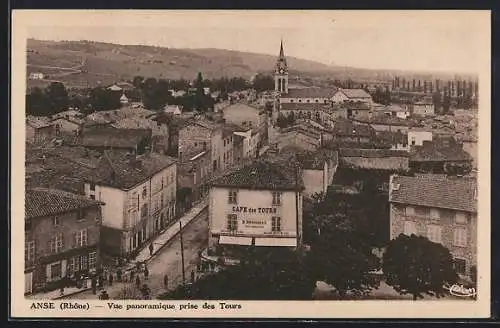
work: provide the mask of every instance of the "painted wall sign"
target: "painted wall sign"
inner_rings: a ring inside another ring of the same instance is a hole
[[[261,208],[255,208],[243,206],[233,206],[231,211],[238,213],[250,213],[269,214],[276,214],[277,212],[277,208],[269,208],[265,207]]]

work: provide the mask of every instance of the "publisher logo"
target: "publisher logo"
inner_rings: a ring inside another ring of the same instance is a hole
[[[476,292],[475,288],[471,287],[466,287],[462,285],[455,284],[450,286],[446,286],[445,289],[447,289],[451,295],[459,297],[475,297],[477,293]]]

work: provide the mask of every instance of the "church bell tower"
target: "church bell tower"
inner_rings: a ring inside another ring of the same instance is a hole
[[[275,91],[277,91],[281,94],[288,94],[288,68],[285,55],[284,56],[283,43],[281,40],[280,48],[280,52],[277,61],[274,74],[275,80]]]

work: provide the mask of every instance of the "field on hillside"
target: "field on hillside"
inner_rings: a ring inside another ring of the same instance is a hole
[[[152,77],[170,79],[176,79],[183,78],[193,80],[200,71],[205,78],[234,77],[241,77],[249,79],[257,73],[269,73],[273,71],[277,56],[217,49],[174,49],[163,47],[132,45],[121,45],[106,43],[86,41],[44,41],[29,39],[27,53],[28,72],[41,72],[51,75],[50,79],[62,81],[76,87],[83,85],[93,86],[99,84],[107,84],[122,80],[132,80],[134,76]],[[356,80],[392,80],[394,76],[404,73],[400,71],[376,70],[325,65],[317,62],[291,57],[287,57],[291,78],[299,76],[303,79],[311,78],[316,79],[337,79],[344,80],[350,78]],[[74,74],[68,74],[73,69],[79,70],[84,62],[88,73]],[[36,83],[28,81],[28,86]]]

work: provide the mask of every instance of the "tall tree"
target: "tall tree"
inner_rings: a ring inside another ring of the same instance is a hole
[[[304,256],[298,252],[283,248],[261,248],[249,249],[242,257],[240,264],[202,278],[190,286],[182,286],[171,292],[161,296],[160,299],[206,299],[260,300],[310,300],[316,283],[311,277]]]
[[[254,79],[253,82],[253,87],[257,92],[261,92],[271,90],[275,89],[274,88],[274,81],[273,77],[269,75],[257,74]]]
[[[441,109],[442,104],[441,97],[441,93],[437,90],[433,92],[432,99],[434,107],[434,111],[437,113],[439,113]]]
[[[312,245],[309,255],[309,265],[314,274],[315,280],[323,281],[333,286],[341,299],[346,298],[350,293],[356,296],[365,295],[379,286],[379,282],[371,273],[379,268],[379,261],[377,257],[372,254],[370,246],[357,237],[347,219],[342,217],[335,217],[329,228],[325,229],[318,238]]]
[[[138,89],[142,89],[143,84],[144,80],[144,77],[140,76],[135,76],[132,83],[135,88]]]
[[[68,93],[63,83],[57,82],[53,82],[46,88],[45,93],[47,97],[49,104],[51,108],[51,112],[56,113],[67,110],[69,104],[69,100]]]
[[[120,93],[116,92],[100,87],[97,87],[90,90],[89,103],[94,111],[103,111],[117,109],[121,107],[120,98]]]
[[[439,298],[445,294],[444,287],[447,284],[453,284],[457,281],[458,277],[453,267],[453,260],[452,256],[447,248],[440,244],[431,242],[427,238],[413,235],[408,236],[402,234],[396,238],[390,241],[384,254],[383,259],[383,271],[386,278],[386,283],[393,287],[396,291],[403,295],[408,294],[412,295],[414,301],[426,294]]]
[[[52,114],[50,105],[48,100],[45,94],[39,87],[36,87],[31,90],[31,92],[26,95],[26,110],[27,114],[35,116],[46,116]]]

